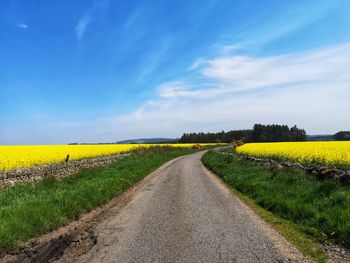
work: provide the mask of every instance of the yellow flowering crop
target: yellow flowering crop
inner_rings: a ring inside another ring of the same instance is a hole
[[[270,143],[249,143],[237,148],[237,152],[258,157],[274,158],[283,159],[287,159],[299,162],[313,164],[311,163],[320,164],[324,164],[330,166],[350,166],[350,141],[332,141],[328,142],[292,142]]]
[[[137,147],[148,147],[156,145],[165,146],[168,144],[111,144],[109,145],[51,145],[29,146],[0,146],[0,170],[9,170],[14,168],[25,167],[61,162],[65,160],[68,153],[70,156],[69,160],[74,160],[93,157],[115,154],[123,152],[127,152]],[[169,146],[178,147],[190,147],[194,144],[169,144]],[[204,146],[208,144],[200,144]]]

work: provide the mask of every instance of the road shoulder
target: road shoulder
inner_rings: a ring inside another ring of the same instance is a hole
[[[95,231],[96,227],[105,221],[119,213],[133,198],[138,191],[153,178],[180,159],[185,156],[181,156],[167,162],[144,178],[135,185],[120,195],[114,198],[104,205],[96,208],[84,214],[77,220],[72,221],[66,225],[39,237],[31,240],[19,248],[0,258],[0,262],[8,263],[21,262],[51,262],[55,260],[63,262],[74,262],[74,258],[78,257],[88,251],[95,245],[97,238]]]
[[[259,215],[255,212],[257,211],[251,208],[253,207],[245,201],[247,200],[242,199],[242,195],[237,195],[237,191],[236,191],[231,187],[227,185],[217,176],[205,167],[203,163],[202,164],[203,170],[205,170],[211,180],[220,188],[225,192],[231,195],[239,204],[260,227],[264,232],[272,241],[274,244],[276,249],[280,254],[283,258],[287,258],[291,262],[315,262],[309,258],[305,256],[294,246],[289,242],[276,230],[269,224]]]

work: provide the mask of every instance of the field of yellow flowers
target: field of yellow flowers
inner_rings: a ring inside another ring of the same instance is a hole
[[[0,146],[0,171],[8,170],[16,168],[31,167],[33,166],[47,164],[63,162],[68,154],[70,155],[69,160],[74,160],[114,154],[123,152],[127,152],[138,147],[167,146],[167,144],[110,144],[108,145],[51,145],[29,146]],[[194,144],[169,144],[169,146],[178,147],[192,147]],[[201,144],[202,147],[209,144]]]
[[[237,148],[238,153],[259,157],[279,159],[285,159],[310,164],[321,164],[329,166],[350,166],[350,141],[332,141],[328,142],[292,142],[270,143],[249,143]]]

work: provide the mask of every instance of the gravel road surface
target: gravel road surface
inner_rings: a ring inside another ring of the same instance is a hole
[[[180,158],[154,176],[138,191],[130,202],[120,212],[97,227],[97,240],[95,245],[85,254],[76,259],[77,262],[236,262],[308,262],[293,247],[264,223],[248,208],[225,188],[220,181],[204,168],[200,160],[203,153],[202,152],[185,156]]]

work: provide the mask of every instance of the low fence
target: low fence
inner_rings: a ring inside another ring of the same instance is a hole
[[[108,164],[114,161],[119,160],[130,154],[127,153],[125,154],[119,154],[86,159],[70,161],[66,160],[67,162],[44,165],[27,168],[21,168],[5,171],[0,172],[0,187],[11,185],[21,182],[34,182],[42,180],[43,178],[52,176],[58,178],[65,177],[73,174],[84,168],[89,168],[101,166]]]

